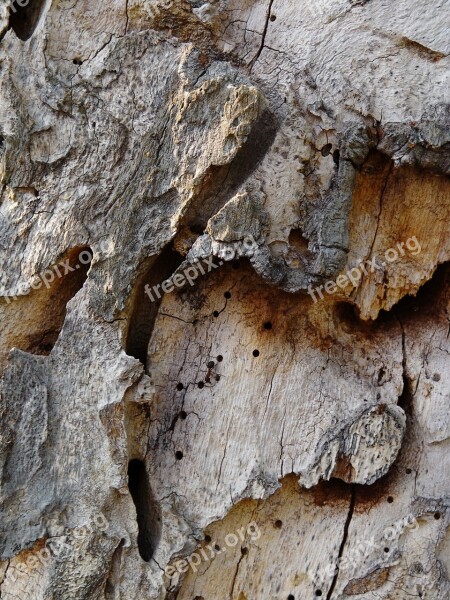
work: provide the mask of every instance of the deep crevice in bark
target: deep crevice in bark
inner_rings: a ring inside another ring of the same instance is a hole
[[[12,2],[10,9],[10,17],[9,22],[11,27],[18,38],[23,41],[26,41],[31,38],[37,26],[45,4],[45,0],[29,0],[22,6],[16,1]]]
[[[139,360],[145,367],[147,363],[147,354],[148,346],[156,318],[164,293],[160,285],[177,270],[184,258],[174,251],[171,243],[162,252],[156,259],[152,258],[144,269],[135,286],[133,305],[126,340],[126,350],[127,354]]]
[[[266,110],[254,125],[248,139],[230,165],[220,167],[212,166],[203,182],[201,191],[191,203],[184,216],[179,228],[187,227],[196,235],[201,235],[205,230],[208,220],[226,204],[254,171],[263,159],[274,141],[278,125],[270,111]],[[142,269],[143,273],[138,279],[135,288],[132,312],[125,345],[127,354],[136,358],[146,366],[148,345],[161,301],[164,294],[160,288],[153,290],[177,270],[183,259],[174,249],[174,244],[169,244],[158,257],[149,259],[147,266]]]
[[[145,562],[149,562],[153,556],[159,542],[161,535],[161,523],[162,519],[159,505],[154,497],[149,481],[148,476],[144,462],[138,459],[134,459],[129,462],[128,470],[129,484],[129,490],[136,508],[138,528],[139,532],[137,542],[140,555]]]
[[[407,417],[407,420],[410,420],[412,414],[413,408],[412,404],[413,402],[413,396],[412,383],[407,374],[407,364],[406,345],[406,341],[405,332],[403,324],[399,318],[399,323],[401,327],[402,333],[402,351],[403,355],[402,364],[403,371],[402,375],[403,385],[403,389],[398,401],[398,405],[403,409]]]

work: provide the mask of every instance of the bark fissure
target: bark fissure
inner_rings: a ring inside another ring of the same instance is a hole
[[[272,8],[275,0],[270,0],[266,15],[266,18],[264,27],[260,46],[257,52],[250,65],[250,73],[251,73],[255,64],[259,59],[262,53],[265,46],[265,42],[267,35],[269,27],[271,14],[272,14]]]
[[[106,5],[96,0],[15,0],[0,7],[0,504],[0,587],[3,600],[63,597],[67,600],[133,598],[193,600],[281,600],[358,594],[386,600],[405,593],[450,598],[449,484],[449,328],[450,110],[443,67],[448,55],[446,24],[433,0],[400,0],[397,12],[385,3],[347,0],[310,2],[263,0],[119,0]],[[72,539],[66,554],[46,559],[45,544],[63,530]],[[88,251],[93,248],[93,262],[77,269],[72,252]],[[23,286],[41,273],[43,284],[28,292]],[[386,530],[398,532],[384,543]]]
[[[153,557],[158,545],[161,535],[161,513],[160,508],[153,495],[150,485],[146,468],[144,463],[138,459],[134,459],[130,461],[128,469],[129,485],[129,489],[136,508],[137,520],[139,532],[137,541],[140,555],[145,562],[149,562]]]
[[[350,527],[354,513],[356,501],[357,490],[356,485],[352,485],[351,490],[351,495],[349,507],[347,516],[343,531],[342,540],[340,545],[337,559],[336,564],[336,572],[333,579],[326,597],[326,600],[332,600],[332,596],[338,581],[340,572],[340,562],[343,556],[348,537]]]

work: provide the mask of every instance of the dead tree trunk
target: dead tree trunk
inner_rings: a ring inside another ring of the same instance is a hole
[[[0,410],[1,520],[0,595],[3,600],[275,600],[340,599],[393,600],[450,598],[450,293],[450,204],[449,3],[435,0],[317,0],[114,0],[110,2],[71,0],[3,0],[1,7],[0,118],[1,189],[0,210]]]

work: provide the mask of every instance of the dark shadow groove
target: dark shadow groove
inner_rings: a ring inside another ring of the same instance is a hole
[[[153,495],[149,482],[144,462],[138,459],[134,459],[129,462],[128,470],[129,486],[129,490],[136,508],[138,528],[138,536],[137,540],[139,552],[141,557],[145,562],[149,562],[153,556],[156,550],[161,537],[161,532],[162,520],[160,507]]]
[[[444,304],[450,288],[450,260],[438,266],[431,279],[422,285],[416,295],[408,294],[389,310],[382,309],[375,320],[362,320],[359,315],[358,307],[348,300],[343,300],[335,304],[334,315],[336,322],[344,325],[346,331],[350,332],[354,330],[369,333],[384,325],[392,324],[399,320],[403,322],[420,320],[435,317],[438,311],[444,309]]]
[[[273,144],[277,130],[276,120],[269,110],[265,110],[253,126],[247,141],[239,151],[231,164],[219,167],[215,166],[211,167],[198,195],[192,202],[183,218],[183,223],[189,227],[194,233],[202,234],[209,219],[225,205],[256,169]]]
[[[438,266],[431,279],[424,284],[419,290],[416,296],[409,295],[401,299],[396,306],[392,309],[395,313],[402,321],[413,318],[415,320],[435,316],[439,308],[443,308],[449,292],[450,284],[450,261]]]
[[[126,353],[137,359],[146,367],[148,347],[156,318],[164,294],[160,287],[152,293],[153,301],[147,293],[146,289],[151,291],[162,283],[173,274],[183,261],[183,257],[174,251],[172,245],[168,245],[162,252],[160,256],[150,261],[150,265],[146,267],[135,285],[132,310],[126,340]]]
[[[254,125],[247,141],[229,166],[211,167],[196,198],[192,201],[184,216],[180,228],[187,227],[197,235],[202,235],[209,219],[220,210],[256,169],[273,143],[277,130],[275,118],[267,109]],[[147,295],[145,289],[150,290],[162,283],[173,274],[183,261],[183,257],[174,251],[172,243],[157,257],[149,260],[135,286],[132,303],[132,310],[125,345],[126,352],[147,366],[147,356],[148,346],[163,294],[159,298],[157,293],[152,294],[153,300]]]
[[[31,38],[37,26],[45,4],[45,0],[29,0],[21,6],[18,4],[17,0],[13,0],[10,6],[10,15],[9,24],[18,38],[23,41],[26,41]]]

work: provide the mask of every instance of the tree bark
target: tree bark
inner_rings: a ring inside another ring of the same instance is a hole
[[[3,600],[307,600],[393,600],[450,598],[450,277],[450,206],[449,1],[313,0],[114,0],[108,3],[73,0],[3,0],[0,10],[0,263],[0,523],[0,595]]]

